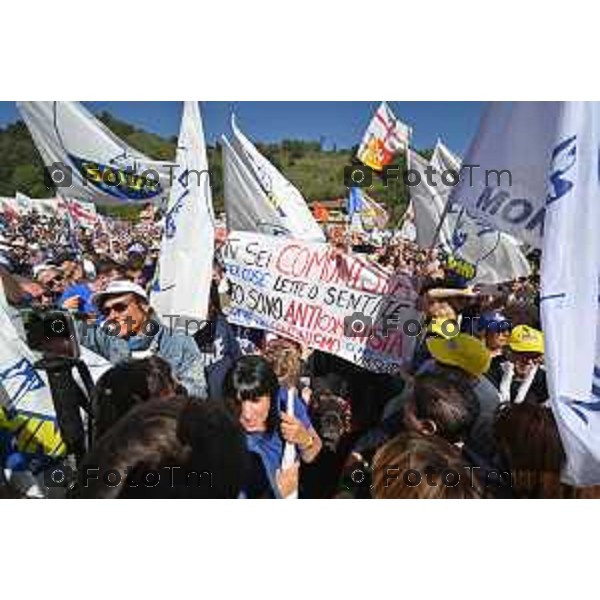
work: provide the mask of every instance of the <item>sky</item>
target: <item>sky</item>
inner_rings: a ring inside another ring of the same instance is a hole
[[[212,145],[222,133],[230,134],[229,116],[234,110],[239,128],[255,142],[277,142],[283,139],[322,140],[325,148],[330,149],[334,144],[339,148],[347,148],[359,143],[366,126],[381,101],[365,102],[216,102],[200,102],[206,139]],[[417,149],[433,148],[438,137],[457,154],[464,155],[476,130],[484,102],[401,102],[387,100],[396,116],[413,128],[412,146]],[[82,103],[93,112],[108,111],[116,117],[146,130],[165,136],[177,135],[182,111],[182,102],[91,101]],[[20,119],[15,102],[0,102],[0,127]]]

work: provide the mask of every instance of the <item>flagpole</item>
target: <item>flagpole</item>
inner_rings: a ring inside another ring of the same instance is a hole
[[[430,249],[435,248],[443,225],[450,208],[450,197],[446,202],[443,210],[433,238],[431,244]]]
[[[410,186],[407,185],[407,205],[404,213],[397,227],[400,232],[408,215],[411,203]],[[412,128],[410,128],[410,132],[406,146],[406,160],[405,158],[406,165],[407,179],[411,167],[410,152],[410,139],[412,135]]]

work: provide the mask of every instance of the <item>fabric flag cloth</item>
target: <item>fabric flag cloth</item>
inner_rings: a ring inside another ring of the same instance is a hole
[[[30,350],[24,340],[24,331],[17,311],[8,305],[0,277],[0,447],[5,459],[8,452],[14,451],[22,453],[30,459],[57,458],[65,454],[65,447],[57,427],[56,415],[46,372],[36,369],[34,365],[39,356]],[[95,382],[110,366],[107,360],[81,347],[81,357],[87,365]],[[77,376],[75,380],[81,383]]]
[[[43,215],[56,217],[60,215],[60,209],[58,201],[55,197],[54,199],[30,199],[32,210],[37,212]]]
[[[214,248],[214,218],[205,141],[198,102],[185,101],[179,137],[175,175],[167,209],[158,266],[157,288],[151,293],[151,303],[159,315],[175,315],[202,320],[207,318],[209,293],[212,280]]]
[[[600,103],[564,102],[556,113],[558,121],[546,125],[556,131],[551,147],[540,144],[535,154],[548,170],[548,186],[537,190],[536,197],[546,197],[541,279],[542,285],[541,309],[545,341],[546,368],[553,406],[568,461],[563,474],[564,482],[582,485],[600,485],[600,320],[599,316],[600,238],[597,231],[600,224],[600,186],[598,164],[600,145]]]
[[[21,209],[14,198],[8,197],[2,197],[0,200],[0,212],[8,218],[18,220],[21,216]]]
[[[600,102],[509,102],[494,103],[487,109],[468,154],[468,162],[489,169],[510,169],[512,177],[512,186],[506,180],[495,186],[486,186],[480,175],[473,177],[473,187],[463,181],[452,197],[484,216],[497,227],[534,246],[542,247],[541,282],[541,301],[542,323],[545,336],[545,364],[552,406],[567,458],[562,478],[565,482],[576,485],[600,485],[600,322],[599,318],[600,238],[596,232],[600,222],[600,186],[598,164],[600,145]]]
[[[396,155],[408,148],[411,135],[411,128],[396,118],[386,102],[382,102],[368,126],[360,145],[357,154],[358,159],[367,166],[376,171],[381,171],[384,166],[391,164]]]
[[[387,211],[366,194],[361,188],[355,187],[350,188],[348,198],[346,204],[346,208],[349,220],[357,228],[363,231],[363,226],[369,229],[377,228],[384,229],[388,220],[388,216]],[[357,222],[360,221],[360,228]]]
[[[451,262],[472,284],[495,284],[530,275],[531,269],[529,263],[516,241],[511,237],[495,229],[452,200],[451,192],[452,187],[443,183],[442,174],[450,169],[458,175],[461,165],[460,160],[439,140],[429,163],[417,153],[410,149],[411,167],[420,174],[420,183],[411,190],[411,204],[413,209],[417,244],[425,249],[434,245],[441,246],[451,258]],[[434,168],[433,173],[428,180],[426,171],[428,167]],[[450,181],[450,176],[445,180]]]
[[[233,115],[231,123],[233,134],[231,145],[224,142],[224,162],[227,162],[225,178],[225,198],[228,223],[228,228],[234,230],[246,230],[269,233],[270,228],[275,233],[283,233],[295,238],[310,241],[325,241],[324,233],[312,214],[301,192],[283,176],[270,161],[261,154],[248,138],[237,128]],[[253,222],[251,215],[258,215],[261,219]]]
[[[17,218],[30,213],[34,211],[49,216],[54,216],[58,215],[60,208],[57,199],[37,199],[31,198],[24,194],[17,192],[14,198],[0,198],[0,212],[3,212],[9,216]]]
[[[66,199],[65,203],[71,217],[73,223],[84,228],[93,228],[98,222],[99,217],[97,213],[95,204],[83,201],[71,199]]]
[[[21,214],[25,214],[30,213],[33,207],[32,201],[33,200],[26,195],[22,193],[17,191],[15,195],[15,201],[20,210]]]
[[[536,248],[541,248],[545,213],[547,200],[551,204],[562,192],[562,173],[571,168],[575,160],[575,140],[562,139],[562,146],[556,142],[558,133],[557,124],[562,120],[563,102],[496,102],[489,105],[484,113],[477,132],[466,156],[460,182],[454,189],[451,196],[452,201],[466,207],[470,213],[483,219],[495,228],[512,234],[520,240]],[[548,168],[552,169],[551,190],[547,189]],[[468,169],[465,165],[476,165]]]
[[[402,218],[400,229],[396,233],[395,237],[412,242],[416,242],[417,238],[416,221],[414,206],[412,199],[411,198],[405,213]]]
[[[385,208],[379,204],[364,192],[362,192],[363,199],[365,206],[363,210],[363,222],[365,219],[371,228],[385,229],[389,220],[389,216]]]
[[[259,183],[226,138],[222,136],[224,191],[225,208],[228,228],[243,231],[257,232],[274,235],[278,234],[289,235],[289,231],[285,226],[281,217],[276,209],[269,201]]]
[[[347,214],[351,222],[355,213],[359,213],[363,211],[365,207],[365,203],[363,199],[363,195],[360,188],[355,187],[350,188],[348,197],[346,205]]]
[[[29,130],[54,186],[65,196],[103,203],[121,203],[130,201],[159,200],[168,193],[173,163],[154,161],[124,142],[78,102],[28,101],[17,102],[17,106]]]

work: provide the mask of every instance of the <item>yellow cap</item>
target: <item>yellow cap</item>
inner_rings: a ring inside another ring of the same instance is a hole
[[[460,328],[457,321],[452,319],[438,320],[440,319],[434,319],[428,327],[428,333],[434,334],[446,339],[450,339],[456,337],[460,331]]]
[[[516,352],[527,352],[543,354],[544,352],[544,336],[542,332],[526,325],[519,325],[514,328],[508,341],[508,344],[511,349]]]
[[[474,376],[480,376],[489,369],[491,361],[491,356],[489,351],[481,341],[474,337],[464,333],[460,333],[451,339],[446,339],[431,337],[426,340],[426,344],[432,356],[440,363],[451,366],[457,367]]]

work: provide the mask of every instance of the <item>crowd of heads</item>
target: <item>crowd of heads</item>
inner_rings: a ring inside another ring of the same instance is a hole
[[[544,344],[539,311],[538,255],[530,255],[533,276],[495,286],[470,287],[450,268],[443,251],[423,248],[390,232],[379,232],[378,238],[362,239],[332,235],[330,241],[340,252],[360,252],[390,272],[401,271],[413,279],[427,327],[417,340],[412,366],[397,376],[373,373],[337,358],[262,331],[254,331],[251,350],[237,351],[224,365],[217,395],[201,399],[185,388],[170,362],[158,355],[118,361],[97,380],[91,393],[91,445],[78,467],[78,480],[68,493],[74,497],[287,497],[339,497],[471,499],[495,497],[532,498],[584,497],[594,495],[594,489],[578,490],[560,483],[566,459],[549,401],[544,368]],[[119,337],[136,337],[139,328],[124,334],[125,318],[140,324],[152,313],[148,295],[157,261],[161,230],[157,221],[129,222],[106,218],[103,228],[77,229],[76,243],[60,218],[32,214],[17,220],[0,219],[2,270],[6,295],[12,305],[55,306],[79,312],[88,320],[113,320],[121,325]],[[223,324],[241,341],[241,332],[227,323],[223,265],[217,259],[208,318]],[[202,355],[214,342],[215,330],[203,330],[194,337]],[[291,446],[295,452],[293,466],[282,467],[282,458]]]

